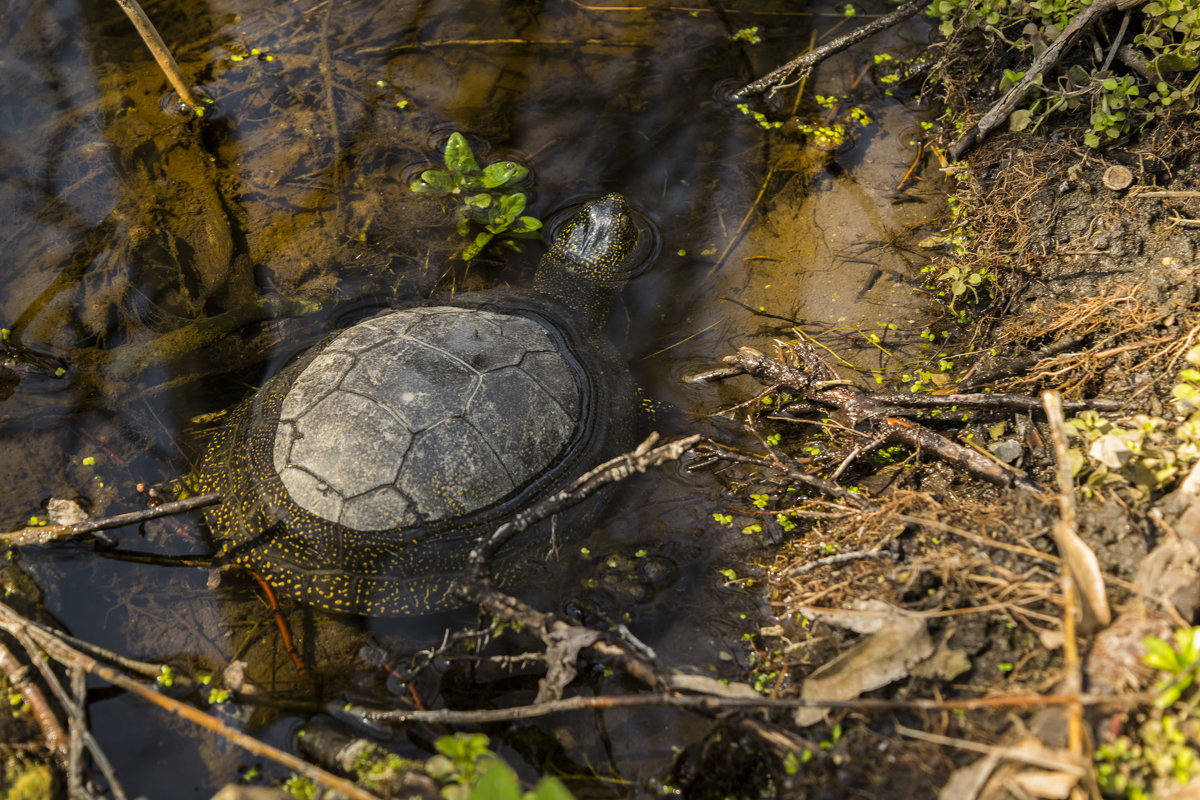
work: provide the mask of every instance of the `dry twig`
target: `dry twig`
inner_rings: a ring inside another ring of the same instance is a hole
[[[1057,64],[1065,50],[1102,14],[1115,9],[1129,9],[1143,0],[1097,0],[1077,14],[1059,35],[1030,65],[1021,80],[974,125],[949,148],[950,161],[958,161],[977,141],[991,131],[1017,107],[1049,69]]]
[[[85,671],[168,711],[203,727],[258,756],[270,759],[328,788],[335,789],[356,800],[377,800],[376,796],[349,781],[334,775],[290,754],[251,737],[217,718],[169,697],[99,661],[70,644],[57,632],[31,622],[5,604],[0,603],[0,629],[17,638],[28,653],[43,651],[52,659],[73,671]],[[103,772],[115,797],[124,798],[115,775],[104,754],[88,731],[82,734],[87,749]],[[59,701],[66,706],[72,705],[70,697],[54,678],[51,684]],[[81,707],[78,711],[80,722],[84,719]]]
[[[136,0],[116,0],[117,4],[122,8],[129,17],[161,69],[183,102],[194,110],[199,107],[199,103],[177,63],[159,34]]]
[[[917,14],[926,4],[921,0],[914,0],[889,13],[870,22],[853,31],[800,56],[775,69],[765,76],[746,85],[733,94],[732,99],[736,101],[760,94],[768,90],[774,91],[782,87],[794,73],[801,72],[801,78],[807,77],[812,68],[827,58],[873,35]]]

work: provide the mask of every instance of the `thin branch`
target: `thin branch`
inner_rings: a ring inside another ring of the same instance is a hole
[[[803,78],[815,66],[825,59],[873,35],[917,14],[927,4],[922,0],[914,0],[871,22],[812,51],[798,57],[777,68],[765,76],[746,85],[732,95],[732,100],[739,101],[774,88],[787,81],[794,72],[803,71]]]
[[[654,694],[604,696],[580,696],[530,705],[498,709],[459,710],[453,709],[418,710],[378,709],[351,706],[345,710],[368,722],[405,723],[479,724],[529,719],[580,710],[666,706],[712,714],[737,709],[769,709],[792,710],[803,708],[847,709],[865,712],[974,710],[1015,707],[1082,704],[1090,706],[1126,705],[1153,702],[1151,694],[1125,695],[1064,694],[1044,695],[1031,694],[956,700],[896,700],[869,698],[846,700],[812,700],[801,698],[759,698],[702,696],[658,693]]]
[[[322,785],[340,792],[357,800],[378,800],[377,796],[349,781],[332,774],[293,755],[251,737],[219,719],[165,695],[146,685],[98,661],[68,644],[53,631],[34,625],[7,605],[0,603],[0,628],[17,637],[31,639],[54,660],[70,668],[82,669],[171,713],[177,715],[221,736],[255,755],[270,759]]]
[[[892,410],[872,396],[850,386],[829,385],[827,369],[803,341],[794,345],[792,352],[805,363],[805,369],[792,367],[750,348],[740,348],[737,355],[726,357],[727,362],[741,366],[745,372],[765,384],[785,386],[801,394],[806,400],[844,412],[851,421],[849,425],[885,443],[902,444],[932,454],[984,480],[1003,487],[1018,488],[1036,495],[1042,495],[1046,492],[1037,483],[997,462],[959,444],[937,432],[909,420],[892,415]]]
[[[986,114],[949,148],[950,161],[959,161],[965,153],[1012,113],[1049,69],[1056,65],[1066,49],[1101,15],[1113,9],[1130,9],[1144,0],[1097,0],[1077,14],[1053,42],[1032,62],[1022,78]]]
[[[201,108],[180,68],[152,23],[136,0],[116,0],[117,3],[127,14],[154,58],[182,101],[194,110]]]
[[[32,526],[10,533],[0,533],[0,540],[16,545],[47,544],[55,541],[74,538],[104,530],[112,529],[215,505],[221,503],[221,494],[214,493],[163,503],[154,507],[134,512],[129,512],[95,520],[91,520],[73,525]]]

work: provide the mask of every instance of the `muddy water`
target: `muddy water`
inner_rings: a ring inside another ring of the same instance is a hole
[[[741,344],[765,348],[796,325],[823,332],[842,355],[864,368],[888,366],[883,350],[865,343],[882,322],[917,331],[932,315],[916,285],[922,222],[941,213],[934,171],[918,169],[918,181],[897,189],[914,156],[918,117],[871,79],[870,52],[918,53],[924,31],[918,28],[835,58],[811,79],[798,119],[825,125],[811,95],[849,95],[839,112],[854,136],[833,152],[815,147],[787,127],[766,131],[726,100],[731,79],[761,74],[839,22],[840,12],[794,14],[786,3],[690,9],[663,6],[609,10],[580,3],[161,2],[148,9],[185,70],[214,102],[200,125],[163,113],[166,84],[115,4],[14,2],[0,24],[3,49],[0,114],[0,321],[12,330],[8,396],[0,406],[6,529],[43,517],[48,497],[77,498],[99,515],[137,506],[134,486],[186,474],[210,425],[203,418],[233,404],[297,351],[371,308],[440,291],[527,285],[541,247],[480,259],[468,269],[452,257],[460,244],[444,208],[407,191],[408,180],[441,157],[437,149],[452,130],[467,132],[481,160],[515,159],[531,167],[530,213],[549,219],[582,198],[620,190],[658,232],[659,263],[630,285],[609,326],[653,406],[644,428],[741,440],[739,425],[716,412],[741,398],[736,387],[692,387],[679,381]],[[718,479],[679,467],[624,485],[582,557],[567,560],[550,595],[625,622],[669,664],[720,677],[739,677],[747,667],[738,643],[761,602],[719,572],[769,550],[779,530],[748,537],[714,524],[710,514],[732,507]],[[254,681],[294,698],[300,685],[261,606],[237,579],[210,588],[206,571],[108,560],[82,545],[20,552],[18,562],[40,585],[46,610],[73,634],[129,656],[220,674],[232,659],[245,659]],[[668,778],[675,751],[705,736],[704,721],[661,710],[564,717],[518,732],[490,731],[512,763],[544,770],[547,742],[557,741],[556,770],[613,777],[611,792],[639,794],[650,780]],[[93,727],[132,795],[204,796],[252,762],[243,755],[122,695],[98,692],[89,707]],[[312,706],[339,699],[391,704],[399,688],[364,669],[357,656],[372,633],[393,663],[436,642],[446,625],[473,623],[471,614],[379,625],[372,632],[301,609],[292,619],[326,691]],[[444,680],[421,677],[426,702],[527,701],[530,684],[462,675],[450,667]],[[168,555],[207,552],[197,519],[183,518],[114,532],[121,548]],[[223,712],[282,744],[305,716],[230,708]],[[397,735],[393,746],[416,757],[432,731]],[[734,30],[758,25],[761,44],[732,41]],[[845,116],[856,104],[873,120],[864,128]],[[599,676],[593,691],[619,691],[620,683]],[[625,563],[641,551],[653,570]]]

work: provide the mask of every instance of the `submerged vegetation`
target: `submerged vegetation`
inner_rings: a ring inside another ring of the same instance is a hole
[[[410,187],[414,193],[440,198],[453,197],[457,202],[455,213],[459,235],[472,240],[461,251],[461,259],[470,261],[480,254],[487,245],[496,239],[519,250],[512,238],[532,235],[542,227],[541,220],[523,214],[527,202],[526,195],[518,187],[530,173],[526,167],[511,161],[499,161],[480,167],[466,138],[456,131],[446,141],[444,157],[445,170],[426,169]]]

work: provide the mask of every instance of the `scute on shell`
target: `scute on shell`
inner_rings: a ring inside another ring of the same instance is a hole
[[[274,465],[292,499],[305,510],[355,530],[383,530],[454,517],[492,504],[547,470],[573,437],[581,411],[580,367],[533,318],[472,308],[441,306],[392,311],[353,326],[337,335],[298,376],[283,401],[274,447]]]

